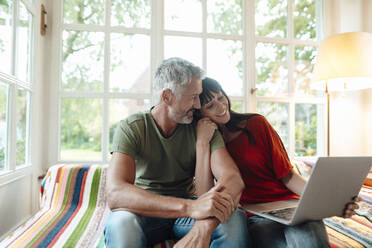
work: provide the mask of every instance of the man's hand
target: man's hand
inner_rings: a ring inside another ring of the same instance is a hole
[[[222,223],[226,222],[234,210],[234,202],[231,196],[227,193],[221,192],[224,188],[221,184],[217,184],[207,192],[199,197],[197,200],[190,200],[187,209],[187,216],[197,220],[205,219],[211,217],[215,217]]]
[[[200,119],[197,124],[197,142],[201,142],[209,144],[209,143],[212,138],[215,131],[216,129],[217,131],[217,125],[208,118],[207,117],[203,117],[205,118]]]
[[[344,218],[349,218],[353,215],[355,214],[355,210],[359,208],[359,205],[356,203],[362,199],[357,196],[355,196],[352,200],[352,201],[347,203],[344,210],[343,215]]]
[[[181,239],[174,245],[174,248],[181,248],[185,247],[190,248],[208,248],[210,244],[211,239],[211,235],[214,229],[211,225],[208,224],[207,220],[203,220],[201,221],[197,221],[189,232]]]

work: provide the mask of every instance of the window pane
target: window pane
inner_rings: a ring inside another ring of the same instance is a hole
[[[317,52],[317,48],[309,46],[295,46],[295,58],[294,73],[295,91],[296,95],[319,96],[321,96],[323,92],[314,90],[310,87],[313,68],[315,63],[315,59]]]
[[[29,93],[22,89],[18,89],[17,105],[17,109],[16,140],[16,166],[23,165],[28,163],[28,138],[29,132],[28,134],[29,114]]]
[[[321,152],[318,146],[320,137],[324,137],[323,133],[322,128],[321,120],[323,115],[322,105],[312,104],[296,104],[295,109],[295,152],[296,156],[319,156]]]
[[[7,113],[8,93],[8,86],[4,84],[0,83],[0,171],[5,169],[6,162],[7,158],[7,131],[8,133],[7,126]]]
[[[288,104],[284,103],[264,102],[258,102],[257,107],[257,112],[261,114],[266,117],[269,122],[273,127],[279,135],[287,151],[288,151],[289,147],[289,111]]]
[[[0,71],[10,74],[11,72],[11,62],[12,32],[12,28],[13,20],[12,22],[13,1],[11,0],[4,0],[0,2],[0,57]]]
[[[170,30],[185,31],[198,32],[202,32],[202,7],[201,0],[164,0],[164,17],[165,29]]]
[[[294,0],[294,35],[296,39],[300,39],[307,40],[312,39],[312,40],[316,39],[317,34],[316,33],[317,22],[319,21],[316,17],[316,7],[315,0]]]
[[[102,115],[102,100],[98,99],[84,99],[80,98],[74,99],[69,99],[63,98],[61,106],[61,157],[62,160],[102,160],[101,151]]]
[[[164,58],[176,57],[180,57],[189,61],[196,65],[201,66],[202,64],[202,40],[199,38],[184,37],[174,36],[164,36]]]
[[[255,50],[256,54],[256,78],[257,96],[282,96],[288,94],[288,58],[287,51],[288,49],[286,45],[275,44],[267,43],[258,43]]]
[[[243,95],[243,70],[242,65],[243,61],[242,48],[242,42],[238,41],[215,39],[207,39],[207,75],[217,80],[228,95]]]
[[[104,57],[103,55],[104,51],[104,34],[96,32],[76,31],[63,31],[63,44],[62,89],[70,91],[101,91],[103,87],[103,79]]]
[[[242,0],[233,0],[229,1],[223,0],[207,0],[208,7],[207,5],[208,13],[208,32],[216,33],[235,34],[242,34]]]
[[[64,23],[71,24],[104,24],[104,20],[105,2],[104,0],[64,0]]]
[[[30,82],[31,76],[31,62],[32,56],[31,52],[32,38],[32,16],[27,10],[23,3],[20,0],[19,11],[19,17],[18,30],[17,47],[17,60],[16,69],[18,78],[26,82]]]
[[[231,109],[236,112],[241,113],[243,112],[243,102],[241,101],[231,101]]]
[[[112,13],[111,20],[111,25],[115,26],[122,25],[127,27],[146,28],[150,28],[151,18],[151,0],[138,0],[134,1],[122,0],[111,0],[112,5],[111,9]]]
[[[144,111],[150,109],[151,105],[151,103],[149,99],[114,99],[110,100],[109,119],[109,124],[110,144],[109,151],[111,151],[114,131],[120,120],[122,120],[128,117],[128,116],[137,112]]]
[[[150,41],[149,36],[143,35],[111,34],[111,47],[110,86],[110,90],[116,92],[145,93],[150,93]]]
[[[273,37],[283,37],[281,38],[287,37],[287,1],[275,0],[256,0],[255,11],[255,17],[256,35],[260,36]]]

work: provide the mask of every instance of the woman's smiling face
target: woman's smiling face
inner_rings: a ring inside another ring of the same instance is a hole
[[[218,124],[226,124],[230,119],[230,114],[229,110],[228,101],[221,91],[217,93],[212,92],[210,93],[214,96],[213,97],[210,101],[202,105],[200,111],[203,116],[204,117],[208,117],[213,121]]]

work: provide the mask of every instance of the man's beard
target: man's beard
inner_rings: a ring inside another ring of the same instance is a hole
[[[180,124],[190,124],[193,120],[193,115],[189,116],[188,115],[189,112],[194,110],[192,109],[188,111],[184,114],[179,114],[174,112],[172,108],[170,108],[169,111],[170,118],[174,120],[176,122]]]

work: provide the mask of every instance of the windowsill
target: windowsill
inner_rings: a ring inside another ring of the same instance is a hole
[[[28,165],[26,165],[18,166],[15,170],[7,171],[0,172],[0,189],[3,185],[4,186],[15,181],[19,180],[24,177],[31,174],[32,172],[32,165],[30,164]]]

